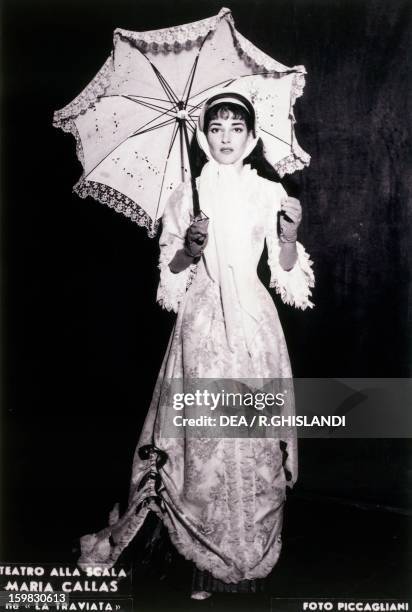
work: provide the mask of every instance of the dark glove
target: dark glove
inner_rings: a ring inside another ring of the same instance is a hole
[[[189,257],[196,258],[200,257],[208,241],[208,226],[209,218],[203,218],[201,219],[195,219],[189,227],[186,234],[184,249],[185,252]]]
[[[298,228],[300,224],[302,216],[302,211],[300,203],[296,198],[290,197],[284,199],[281,205],[281,209],[279,222],[280,228],[280,241],[285,243],[296,242]]]

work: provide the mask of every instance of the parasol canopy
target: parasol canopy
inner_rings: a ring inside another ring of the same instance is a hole
[[[122,213],[138,224],[147,228],[149,236],[154,237],[168,197],[181,181],[194,180],[189,153],[190,144],[203,103],[215,92],[226,86],[248,96],[254,104],[260,135],[264,143],[265,155],[280,176],[301,169],[309,163],[311,157],[299,147],[295,137],[293,107],[296,99],[303,91],[305,70],[303,66],[286,67],[262,52],[236,30],[230,10],[223,7],[217,16],[196,22],[159,30],[140,32],[118,29],[114,31],[112,52],[94,78],[72,102],[54,113],[53,125],[73,134],[76,139],[78,157],[83,167],[83,173],[73,189],[81,198],[90,196]]]

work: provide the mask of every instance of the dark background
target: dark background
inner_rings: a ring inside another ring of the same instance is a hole
[[[223,5],[215,1],[124,0],[2,1],[2,272],[3,294],[3,473],[2,558],[9,561],[69,560],[71,538],[103,527],[113,503],[127,498],[131,459],[173,323],[173,315],[155,306],[158,246],[137,225],[93,200],[82,201],[70,192],[81,173],[73,137],[51,127],[53,111],[67,105],[92,78],[110,53],[113,30],[118,27],[134,30],[158,29],[215,15]],[[305,64],[308,74],[304,96],[296,102],[297,132],[301,146],[313,156],[310,167],[301,174],[303,217],[300,238],[313,258],[317,283],[313,297],[317,308],[303,312],[282,305],[275,296],[288,342],[295,377],[401,377],[410,376],[410,293],[408,251],[410,236],[411,149],[409,139],[411,104],[411,2],[404,0],[227,0],[224,5],[232,9],[238,31],[285,65]],[[317,596],[348,592],[405,594],[410,560],[408,556],[410,503],[411,445],[409,440],[307,440],[300,443],[301,479],[291,497],[281,592],[297,595],[293,574],[315,567],[319,581],[311,581]],[[300,583],[309,592],[309,579]],[[333,558],[327,574],[324,563]],[[344,561],[354,556],[358,565]],[[263,261],[260,274],[268,275]]]

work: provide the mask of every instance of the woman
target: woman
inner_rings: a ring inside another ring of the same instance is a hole
[[[192,598],[203,599],[213,591],[255,591],[258,580],[267,576],[277,561],[281,547],[282,515],[286,486],[293,486],[297,475],[295,439],[286,440],[286,453],[282,453],[281,440],[269,438],[195,438],[186,433],[183,438],[166,437],[162,432],[162,422],[172,408],[166,400],[170,381],[201,379],[275,379],[292,377],[284,336],[273,300],[257,276],[256,269],[266,240],[271,277],[270,286],[276,288],[285,302],[304,308],[312,305],[309,299],[313,278],[310,261],[303,247],[295,240],[301,216],[299,201],[288,197],[281,184],[263,178],[244,161],[258,144],[254,107],[246,96],[225,88],[211,97],[202,109],[197,130],[197,141],[207,158],[198,180],[200,208],[209,221],[193,220],[190,184],[183,183],[172,196],[165,211],[161,239],[159,304],[178,313],[135,456],[128,509],[120,519],[114,510],[108,527],[97,534],[83,537],[80,565],[91,563],[113,564],[138,531],[150,509],[161,517],[177,550],[195,565]]]

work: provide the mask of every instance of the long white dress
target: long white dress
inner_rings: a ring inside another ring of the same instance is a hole
[[[242,328],[240,305],[233,303],[233,316],[240,332],[233,337],[235,346],[229,347],[219,284],[210,277],[203,258],[179,274],[173,274],[167,266],[177,251],[183,247],[186,231],[192,220],[191,184],[183,183],[171,197],[164,213],[160,247],[160,282],[157,299],[163,307],[178,313],[134,458],[128,510],[120,517],[112,511],[109,526],[98,533],[81,537],[82,555],[78,564],[98,563],[111,566],[140,528],[150,509],[161,516],[178,551],[200,569],[227,583],[266,577],[274,566],[280,553],[283,506],[287,484],[292,487],[297,477],[297,452],[295,439],[287,439],[287,468],[292,477],[287,483],[279,438],[167,438],[162,435],[161,424],[164,410],[172,410],[160,401],[165,382],[171,379],[238,378],[290,378],[292,374],[286,343],[275,305],[269,293],[257,276],[256,269],[266,240],[271,277],[270,286],[276,288],[285,302],[303,308],[312,305],[309,298],[314,281],[310,260],[301,244],[297,243],[298,259],[292,271],[284,271],[279,264],[280,246],[277,233],[277,213],[286,194],[282,186],[255,175],[248,185],[248,242],[244,244],[253,274],[247,273],[248,289],[254,293],[259,309],[259,323],[251,349],[247,349]]]

